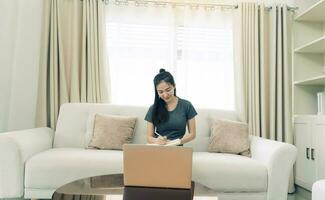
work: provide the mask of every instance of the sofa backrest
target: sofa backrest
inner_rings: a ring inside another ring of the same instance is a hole
[[[67,103],[62,105],[61,105],[53,144],[54,148],[65,147],[76,147],[83,148],[87,146],[86,129],[87,125],[87,121],[90,115],[96,113],[118,115],[137,117],[137,121],[134,136],[132,143],[142,144],[146,144],[146,122],[144,118],[149,107],[129,106],[106,104],[80,103]],[[195,140],[185,145],[186,146],[192,146],[194,151],[206,151],[207,149],[210,132],[209,121],[211,119],[220,119],[237,120],[237,116],[234,111],[227,111],[211,109],[196,109],[198,113],[196,117],[196,129],[197,131]]]

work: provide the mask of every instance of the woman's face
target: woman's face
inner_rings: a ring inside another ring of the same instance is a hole
[[[175,88],[172,84],[168,83],[164,82],[166,81],[161,81],[156,87],[157,92],[160,98],[164,100],[167,104],[169,102],[173,99],[174,95],[174,90]]]

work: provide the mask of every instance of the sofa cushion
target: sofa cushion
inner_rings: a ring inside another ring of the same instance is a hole
[[[198,152],[193,153],[193,180],[197,181],[210,188],[220,192],[263,192],[267,191],[267,170],[266,166],[259,162],[255,160],[244,156],[232,154],[218,153]]]
[[[245,123],[236,121],[224,120],[216,120],[212,122],[210,140],[208,148],[208,152],[212,152],[229,153],[245,155],[246,156],[250,156],[249,150],[250,146],[248,129],[248,125]]]
[[[107,150],[99,150],[76,148],[55,148],[38,154],[34,156],[26,162],[25,173],[25,187],[27,188],[48,189],[57,188],[74,180],[87,177],[107,174],[122,173],[123,159],[123,151]]]
[[[120,116],[114,115],[108,115],[96,114],[95,116],[93,128],[93,135],[88,147],[91,147],[101,149],[115,149],[122,150],[123,144],[130,143],[133,136],[135,126],[137,117]]]

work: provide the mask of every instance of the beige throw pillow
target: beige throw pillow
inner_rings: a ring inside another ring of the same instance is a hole
[[[217,120],[212,123],[210,139],[208,149],[209,152],[216,152],[225,153],[240,154],[246,156],[250,156],[250,152],[249,150],[250,146],[248,129],[248,125],[245,123],[233,121],[223,120]]]
[[[105,149],[115,149],[122,150],[122,146],[126,143],[130,143],[133,136],[134,131],[136,122],[136,117],[121,116],[115,115],[107,115],[95,114],[94,124],[93,135],[88,147],[92,148]]]

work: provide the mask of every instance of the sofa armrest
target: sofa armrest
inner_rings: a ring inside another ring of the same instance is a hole
[[[271,140],[253,136],[251,138],[251,150],[252,158],[261,162],[267,167],[268,175],[267,200],[286,200],[287,198],[289,179],[294,164],[296,159],[297,151],[296,147],[290,144]]]
[[[26,160],[34,155],[38,153],[46,150],[52,148],[54,133],[53,129],[47,128],[37,128],[25,130],[8,132],[4,133],[0,133],[0,198],[15,198],[22,197],[24,192],[24,165]]]

